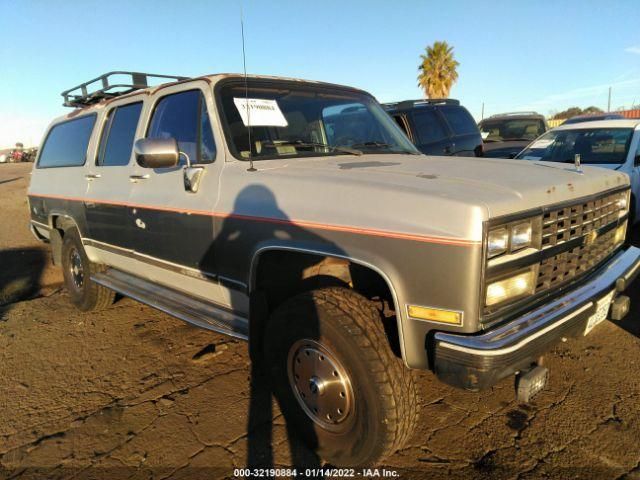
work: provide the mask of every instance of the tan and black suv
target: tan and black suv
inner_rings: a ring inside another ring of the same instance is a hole
[[[544,386],[547,372],[538,360],[557,340],[572,335],[586,335],[606,318],[620,319],[628,312],[629,298],[621,294],[639,271],[640,249],[624,246],[629,200],[629,178],[624,174],[576,165],[421,155],[376,100],[364,91],[331,84],[282,78],[222,74],[185,79],[176,76],[160,86],[146,87],[153,75],[115,71],[64,93],[66,105],[78,108],[51,123],[39,152],[28,193],[33,235],[51,245],[55,263],[61,265],[72,302],[84,311],[110,306],[117,291],[195,325],[250,341],[253,362],[271,373],[275,393],[289,425],[295,427],[324,460],[340,466],[372,465],[402,446],[418,420],[416,391],[411,369],[431,369],[443,382],[474,391],[516,375],[519,399],[526,400]]]

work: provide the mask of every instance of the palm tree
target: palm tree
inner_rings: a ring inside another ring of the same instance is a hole
[[[454,58],[453,53],[453,48],[443,41],[437,41],[431,46],[426,47],[426,54],[420,55],[421,63],[419,66],[418,85],[424,90],[426,98],[448,98],[452,85],[458,80],[458,74],[456,70],[459,64]]]

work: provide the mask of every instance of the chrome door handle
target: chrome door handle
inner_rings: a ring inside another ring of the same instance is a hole
[[[144,180],[150,178],[150,175],[148,174],[145,174],[141,175],[131,175],[129,176],[130,180],[131,181],[135,183],[136,182],[139,180]]]
[[[86,174],[85,177],[86,179],[91,180],[101,178],[101,174]]]

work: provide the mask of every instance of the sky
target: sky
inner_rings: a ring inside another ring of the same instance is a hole
[[[478,1],[342,0],[303,1],[213,0],[152,1],[0,0],[1,35],[0,46],[0,149],[21,140],[27,145],[38,144],[49,121],[65,112],[60,92],[113,69],[188,76],[225,72],[242,72],[240,13],[243,9],[248,73],[288,76],[344,84],[367,90],[382,102],[423,97],[416,83],[420,55],[433,41],[444,40],[454,47],[460,77],[449,95],[460,100],[479,121],[484,116],[506,111],[535,110],[546,115],[574,106],[607,108],[608,88],[612,86],[612,110],[640,102],[640,2],[636,0],[597,0]]]

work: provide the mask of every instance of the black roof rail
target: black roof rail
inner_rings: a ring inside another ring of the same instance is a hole
[[[447,98],[441,99],[426,99],[406,100],[397,102],[393,102],[385,103],[382,106],[387,109],[403,109],[417,107],[423,105],[460,105],[459,100]]]
[[[130,93],[134,91],[149,87],[149,79],[167,79],[171,81],[180,81],[188,79],[188,77],[143,73],[139,72],[117,71],[111,71],[61,93],[64,99],[63,106],[72,107],[82,107],[94,104],[106,98],[111,98]],[[129,76],[131,80],[116,79],[116,83],[111,83],[109,78],[115,76]],[[91,91],[90,85],[100,82],[97,89]]]

